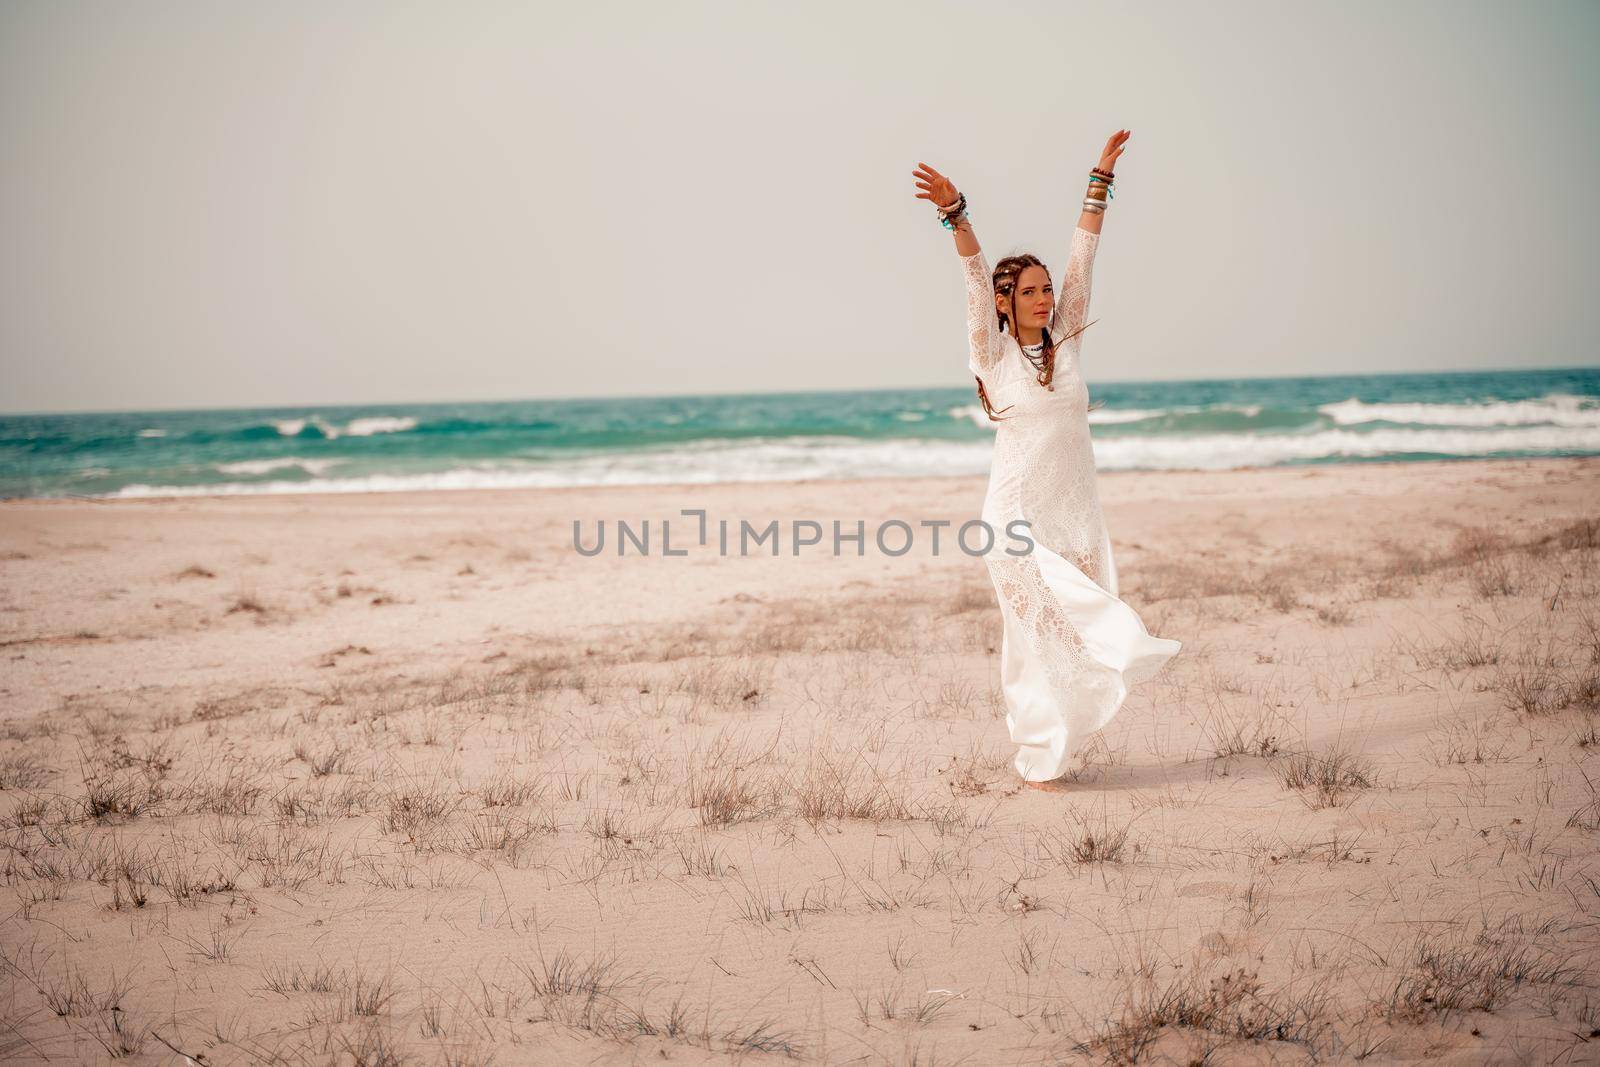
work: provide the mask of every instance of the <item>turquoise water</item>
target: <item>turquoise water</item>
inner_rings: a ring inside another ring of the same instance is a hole
[[[993,435],[971,389],[960,388],[350,407],[312,407],[0,416],[0,497],[131,496],[734,481],[986,473]],[[1220,469],[1249,466],[1600,454],[1600,367],[1560,370],[1090,384],[1096,460],[1099,469]]]

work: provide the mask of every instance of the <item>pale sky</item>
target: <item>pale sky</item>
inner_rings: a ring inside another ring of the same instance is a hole
[[[0,23],[0,411],[434,402],[585,396],[946,386],[968,388],[963,288],[952,238],[912,186],[917,161],[933,164],[967,193],[976,232],[990,259],[1031,250],[1059,275],[1089,169],[1115,129],[1132,130],[1099,250],[1083,366],[1090,381],[1595,365],[1600,334],[1600,3],[1280,3],[780,4],[8,3]]]

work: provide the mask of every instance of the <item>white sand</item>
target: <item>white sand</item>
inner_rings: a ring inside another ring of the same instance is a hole
[[[564,1063],[796,1058],[827,1063],[1189,1062],[1214,1048],[1212,1062],[1581,1062],[1596,1058],[1600,669],[1596,601],[1600,461],[1580,459],[1101,475],[1124,600],[1184,649],[1159,678],[1138,688],[1064,791],[1024,789],[1014,776],[996,675],[1000,619],[982,562],[958,551],[867,554],[578,556],[571,521],[672,519],[674,545],[688,542],[687,507],[730,521],[866,521],[976,518],[982,478],[592,489],[0,504],[1,643],[2,1060],[38,1062],[182,1062],[165,1043],[215,1063]],[[1335,788],[1290,788],[1298,772]]]

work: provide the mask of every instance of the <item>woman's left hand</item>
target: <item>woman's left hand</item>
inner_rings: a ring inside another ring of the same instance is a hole
[[[1114,175],[1115,163],[1124,150],[1124,145],[1130,135],[1130,131],[1124,130],[1119,130],[1109,138],[1104,149],[1098,165],[1099,169]]]

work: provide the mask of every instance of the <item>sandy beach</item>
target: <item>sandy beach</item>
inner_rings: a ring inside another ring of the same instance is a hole
[[[1600,1060],[1600,763],[1600,459],[1540,459],[1100,475],[1123,599],[1183,651],[1130,700],[1059,790],[1025,788],[1013,771],[997,672],[1001,619],[983,562],[946,544],[934,555],[919,523],[975,519],[985,490],[979,478],[0,503],[0,843],[1,1059],[17,1063],[529,1064],[772,1061],[836,1064],[1232,1063],[1576,1063]],[[572,525],[665,520],[684,555],[575,551]],[[787,549],[795,519],[866,526],[865,553]],[[785,527],[783,555],[716,551],[717,520]],[[888,519],[919,530],[904,556],[879,552],[871,532]],[[705,509],[714,531],[702,547],[682,509]]]

